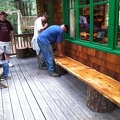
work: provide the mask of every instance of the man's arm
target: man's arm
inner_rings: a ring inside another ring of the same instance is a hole
[[[57,43],[58,53],[59,51],[59,56],[62,57],[64,56],[62,52],[62,47],[61,43]]]
[[[46,22],[42,29],[44,30],[45,29],[48,27],[48,23]]]
[[[39,32],[41,32],[48,27],[48,23],[46,22],[44,26],[39,29]]]
[[[15,32],[11,31],[10,32],[12,39],[12,43],[15,43],[14,37],[14,33]]]

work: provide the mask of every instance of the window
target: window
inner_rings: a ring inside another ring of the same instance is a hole
[[[70,7],[69,14],[69,24],[71,24],[70,29],[70,37],[76,38],[75,37],[75,21],[76,23],[75,16],[75,0],[69,0],[69,9]]]
[[[120,46],[120,1],[117,2],[119,2],[118,5],[118,20],[117,24],[118,28],[118,32],[116,33],[118,33],[117,38],[117,46]]]
[[[85,1],[81,0],[76,1],[74,0],[63,0],[63,2],[64,22],[70,26],[69,35],[68,34],[66,38],[65,36],[65,40],[81,45],[94,48],[94,49],[98,49],[103,51],[108,52],[115,54],[119,54],[120,56],[120,19],[119,21],[120,15],[120,0],[114,1],[116,0],[83,0]],[[117,13],[115,14],[110,14],[112,13]]]

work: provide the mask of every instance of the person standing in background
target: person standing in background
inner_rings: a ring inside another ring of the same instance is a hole
[[[86,23],[87,24],[88,23],[86,17],[82,16],[80,16],[79,23],[81,24]]]
[[[49,17],[46,12],[41,15],[43,16],[38,17],[35,22],[34,25],[34,34],[32,40],[32,44],[33,50],[35,50],[37,55],[39,55],[40,51],[40,49],[37,43],[37,38],[40,32],[41,32],[48,27],[48,25],[47,21]]]
[[[37,42],[37,38],[39,34],[40,33],[48,27],[48,25],[47,21],[49,17],[45,11],[41,16],[37,18],[34,24],[34,35],[32,39],[32,42],[33,50],[35,50],[37,55],[38,60],[39,68],[43,70],[46,70],[46,66],[44,61],[42,53],[41,54],[40,49]]]
[[[10,36],[11,34],[12,42],[13,43],[15,43],[14,38],[14,31],[12,30],[14,30],[12,25],[11,24],[7,19],[8,14],[3,11],[1,12],[0,13],[0,59],[2,59],[2,54],[4,53],[5,58],[8,63],[9,67],[13,67],[13,64],[10,63],[10,59],[11,47],[11,43]]]

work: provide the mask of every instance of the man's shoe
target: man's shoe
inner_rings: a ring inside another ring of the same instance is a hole
[[[10,63],[8,63],[9,67],[13,67],[14,65]]]
[[[7,80],[7,76],[1,76],[1,80]]]
[[[1,78],[1,82],[3,80],[7,80],[12,78],[9,76],[3,76],[2,74]]]
[[[60,77],[60,74],[59,74],[55,72],[51,73],[48,75],[55,77]]]
[[[47,70],[47,67],[45,66],[43,66],[39,69],[43,70]]]

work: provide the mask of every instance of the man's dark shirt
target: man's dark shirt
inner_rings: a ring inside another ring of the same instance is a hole
[[[0,19],[0,41],[5,42],[9,42],[10,40],[10,31],[13,31],[13,28],[10,22],[6,20],[5,21],[1,21]]]

